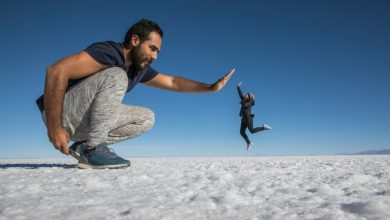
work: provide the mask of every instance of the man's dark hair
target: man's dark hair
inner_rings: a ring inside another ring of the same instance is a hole
[[[162,39],[163,35],[163,32],[157,23],[147,19],[142,19],[136,23],[129,28],[125,36],[123,44],[125,48],[129,49],[131,44],[131,38],[133,34],[136,34],[139,38],[141,42],[141,43],[149,39],[149,35],[151,32],[155,32],[159,34]]]

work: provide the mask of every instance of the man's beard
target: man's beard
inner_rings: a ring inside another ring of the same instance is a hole
[[[132,68],[137,71],[142,70],[143,68],[141,65],[142,63],[148,61],[150,65],[152,61],[147,57],[142,55],[140,51],[140,46],[136,46],[138,47],[134,47],[129,53],[132,64]]]

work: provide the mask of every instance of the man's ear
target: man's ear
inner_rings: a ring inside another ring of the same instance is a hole
[[[131,45],[134,47],[138,46],[140,44],[140,40],[138,36],[139,35],[133,34],[131,38]]]

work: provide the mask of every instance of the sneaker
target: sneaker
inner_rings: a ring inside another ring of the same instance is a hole
[[[74,142],[69,148],[69,154],[75,158],[75,159],[79,160],[80,158],[80,154],[84,149],[84,142]]]
[[[270,130],[271,132],[272,128],[272,127],[266,124],[263,124],[264,129],[266,130]]]
[[[247,145],[247,151],[250,151],[252,149],[253,145],[254,144],[250,143],[248,144]]]
[[[110,168],[108,169],[122,168],[129,167],[131,163],[130,162],[130,161],[124,159],[116,155],[114,151],[110,148],[109,149],[107,143],[103,143],[98,145],[94,148],[89,150],[85,150],[81,152],[80,157],[78,164],[78,167],[84,169],[90,168],[97,169],[101,169]]]

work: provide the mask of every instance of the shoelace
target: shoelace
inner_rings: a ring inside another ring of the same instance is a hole
[[[112,148],[105,147],[101,147],[100,149],[99,147],[98,153],[102,155],[109,158],[116,158],[117,156],[115,152]]]

